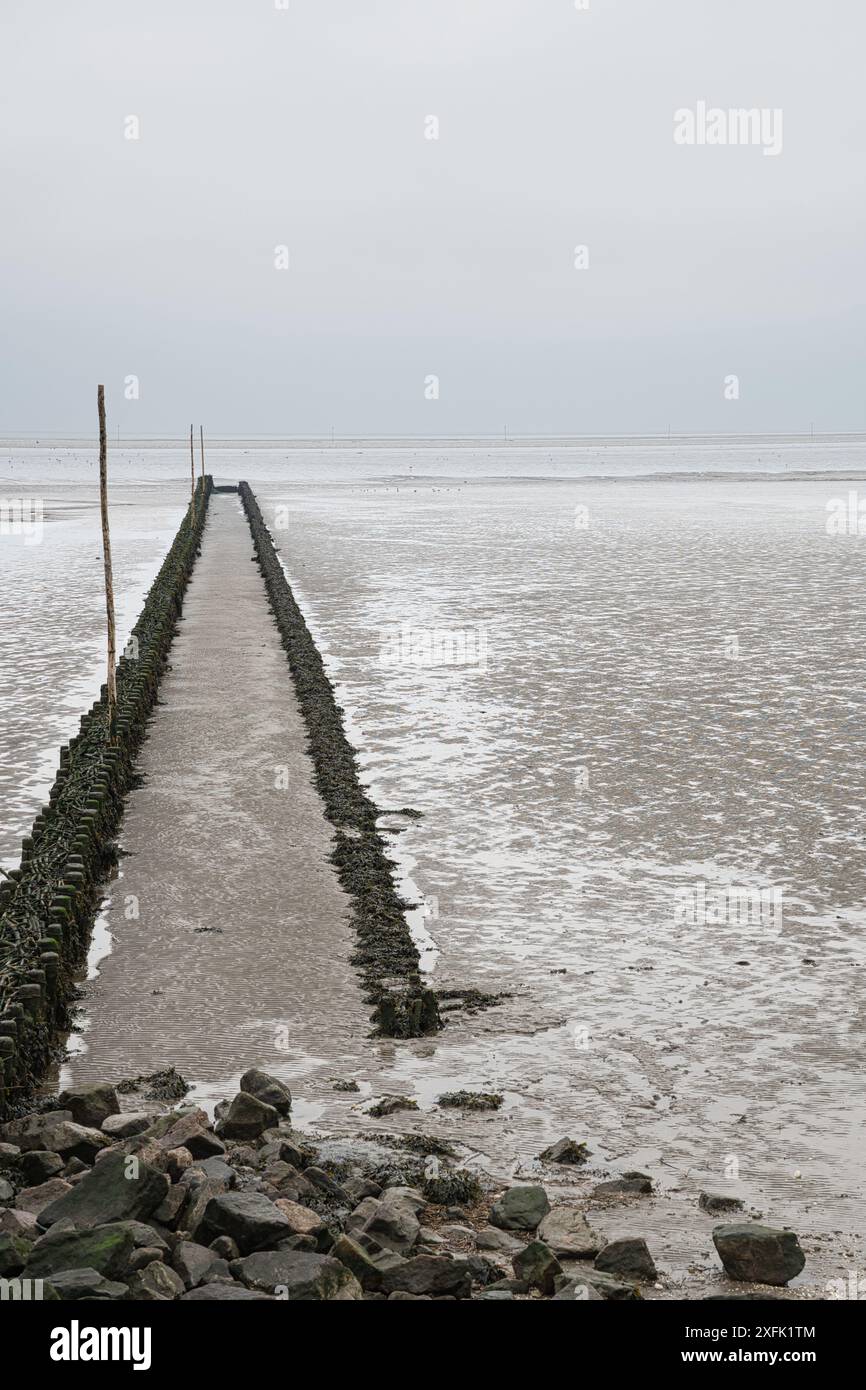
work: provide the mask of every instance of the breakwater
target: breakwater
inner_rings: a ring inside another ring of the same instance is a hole
[[[317,787],[337,841],[331,857],[344,890],[349,894],[351,923],[358,939],[353,958],[369,1002],[374,1005],[373,1021],[376,1031],[383,1036],[414,1037],[437,1031],[441,1026],[435,994],[420,979],[418,954],[404,914],[408,904],[396,893],[392,862],[386,855],[386,844],[376,825],[380,812],[360,783],[355,752],[345,735],[339,707],[319,653],[294,596],[254,494],[246,482],[240,482],[238,491],[251,529],[257,562],[264,579],[270,606],[286,655],[307,734]]]
[[[59,768],[48,799],[23,841],[20,866],[0,883],[0,1116],[13,1113],[24,1105],[53,1059],[59,1035],[68,1030],[74,975],[85,957],[102,884],[116,861],[115,839],[123,813],[124,799],[135,781],[134,760],[144,737],[147,718],[153,707],[207,515],[213,480],[207,477],[196,485],[195,507],[188,510],[148,595],[117,668],[117,709],[114,736],[109,727],[106,686],[80,723],[80,732],[61,749]]]

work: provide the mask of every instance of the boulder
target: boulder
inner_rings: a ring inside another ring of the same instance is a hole
[[[552,1250],[541,1241],[537,1240],[532,1242],[512,1258],[515,1277],[526,1284],[531,1289],[535,1289],[545,1296],[551,1296],[554,1292],[556,1278],[562,1275],[562,1267]]]
[[[525,1242],[518,1237],[492,1227],[487,1227],[475,1232],[475,1242],[477,1249],[505,1254],[510,1256],[524,1248]]]
[[[180,1115],[167,1131],[157,1141],[160,1150],[166,1152],[183,1147],[196,1159],[206,1159],[224,1154],[225,1146],[219,1138],[209,1130],[206,1114],[197,1109],[189,1113]]]
[[[33,1187],[21,1189],[15,1200],[16,1209],[33,1215],[41,1225],[49,1224],[42,1219],[44,1211],[65,1195],[73,1190],[72,1185],[59,1177]]]
[[[262,1194],[250,1192],[231,1192],[212,1197],[208,1203],[197,1236],[200,1242],[210,1244],[217,1236],[228,1235],[234,1239],[241,1253],[245,1255],[271,1247],[292,1234],[288,1219]]]
[[[368,1202],[373,1204],[370,1213],[363,1226],[364,1233],[371,1237],[381,1246],[399,1253],[405,1253],[412,1249],[419,1237],[420,1225],[411,1201],[387,1190],[382,1199],[366,1199],[359,1206],[366,1207]]]
[[[471,1291],[471,1276],[465,1261],[454,1260],[445,1255],[419,1255],[382,1270],[381,1290],[387,1294],[396,1291],[401,1291],[419,1295],[441,1296],[450,1295],[460,1298],[468,1298]]]
[[[143,1133],[151,1125],[153,1118],[150,1114],[143,1112],[128,1112],[109,1115],[103,1122],[101,1126],[102,1131],[111,1141],[131,1138]]]
[[[35,1239],[41,1234],[35,1215],[31,1212],[20,1209],[7,1208],[0,1210],[0,1231],[15,1236],[22,1236]]]
[[[7,1172],[16,1168],[18,1160],[22,1151],[17,1144],[0,1143],[0,1172]]]
[[[172,1257],[172,1266],[181,1278],[186,1289],[190,1289],[197,1286],[217,1261],[218,1257],[215,1251],[193,1242],[182,1241],[177,1244]]]
[[[15,1235],[0,1231],[0,1277],[5,1278],[18,1274],[24,1266],[32,1248],[32,1242],[21,1235]]]
[[[19,1170],[27,1186],[35,1186],[41,1184],[58,1175],[64,1167],[64,1159],[57,1153],[41,1150],[31,1150],[22,1154],[19,1163]]]
[[[721,1194],[702,1192],[699,1197],[698,1206],[704,1211],[711,1214],[715,1214],[742,1210],[744,1205],[743,1201],[736,1197]]]
[[[337,1238],[330,1252],[331,1256],[337,1259],[349,1269],[366,1292],[379,1290],[381,1286],[382,1266],[377,1259],[365,1250],[349,1236],[344,1233]],[[392,1254],[389,1258],[396,1263],[400,1258]]]
[[[7,1179],[0,1177],[0,1206],[5,1206],[10,1204],[14,1201],[15,1193],[15,1189]]]
[[[263,1300],[270,1301],[269,1295],[249,1289],[237,1283],[214,1282],[210,1284],[203,1285],[183,1294],[180,1301],[236,1301]]]
[[[280,1198],[275,1201],[274,1206],[286,1216],[293,1234],[309,1236],[315,1238],[321,1235],[325,1229],[325,1224],[317,1213],[308,1208],[288,1199]]]
[[[52,1123],[35,1125],[23,1131],[16,1141],[24,1153],[34,1150],[53,1152],[67,1159],[75,1156],[88,1164],[93,1163],[98,1152],[108,1146],[108,1140],[98,1129],[86,1127],[72,1121],[58,1118],[58,1112],[53,1112]],[[29,1117],[29,1120],[42,1120],[48,1117]]]
[[[74,1121],[84,1126],[100,1128],[108,1117],[119,1113],[120,1105],[116,1091],[111,1085],[104,1083],[82,1085],[70,1088],[62,1092],[59,1098],[61,1106],[70,1111]]]
[[[567,1265],[564,1269],[564,1279],[558,1282],[557,1293],[570,1284],[577,1286],[588,1285],[604,1298],[613,1301],[633,1301],[641,1298],[639,1285],[631,1280],[627,1280],[597,1269],[585,1267],[569,1268]]]
[[[565,1205],[556,1207],[545,1216],[538,1229],[538,1237],[559,1257],[574,1259],[590,1259],[595,1257],[603,1243],[590,1227],[582,1210],[575,1206]]]
[[[648,1175],[636,1173],[629,1173],[620,1178],[604,1182],[595,1186],[592,1196],[599,1197],[647,1195],[652,1193],[652,1180]]]
[[[70,1220],[74,1226],[84,1228],[116,1221],[143,1219],[150,1215],[162,1202],[169,1188],[168,1178],[144,1161],[113,1152],[109,1154],[79,1181],[76,1186],[45,1208],[40,1215],[40,1225],[50,1225],[61,1220]]]
[[[289,1088],[276,1078],[256,1068],[251,1068],[240,1078],[240,1090],[253,1096],[260,1101],[276,1110],[281,1115],[288,1115],[291,1109],[292,1098]]]
[[[187,1169],[181,1180],[186,1184],[197,1181],[199,1176],[221,1182],[226,1190],[235,1187],[237,1182],[237,1173],[235,1169],[221,1158],[217,1156],[195,1160],[191,1168]]]
[[[110,1223],[81,1231],[72,1229],[51,1230],[35,1243],[27,1261],[26,1271],[28,1276],[51,1278],[57,1272],[79,1268],[95,1270],[109,1279],[123,1278],[128,1269],[130,1257],[135,1247],[134,1234],[127,1223]]]
[[[657,1278],[657,1271],[646,1242],[643,1238],[619,1238],[605,1245],[595,1260],[595,1269],[629,1280],[647,1281],[652,1282]]]
[[[278,1121],[278,1113],[274,1108],[248,1093],[241,1091],[233,1099],[228,1111],[217,1127],[218,1133],[227,1139],[248,1140],[256,1138]]]
[[[727,1276],[737,1280],[781,1286],[799,1274],[805,1265],[805,1256],[794,1231],[771,1228],[757,1223],[737,1223],[715,1227],[711,1235]]]
[[[542,1161],[577,1166],[585,1164],[590,1157],[590,1153],[585,1143],[579,1142],[569,1138],[563,1138],[547,1148],[539,1156]]]
[[[298,1251],[281,1250],[258,1252],[236,1262],[231,1271],[247,1286],[292,1301],[358,1301],[363,1297],[361,1286],[347,1266],[334,1257]]]
[[[0,1124],[0,1142],[5,1146],[16,1146],[20,1152],[35,1147],[44,1149],[48,1146],[41,1142],[43,1133],[61,1121],[72,1121],[73,1117],[70,1110],[56,1110],[29,1114]]]
[[[153,1262],[132,1275],[129,1284],[129,1299],[136,1301],[166,1301],[178,1298],[186,1291],[182,1278],[172,1269],[162,1262]]]
[[[58,1299],[62,1301],[113,1301],[125,1299],[129,1290],[127,1284],[109,1280],[92,1268],[85,1267],[59,1271],[53,1274],[50,1281]]]
[[[490,1220],[493,1225],[503,1230],[519,1230],[532,1231],[536,1229],[550,1210],[550,1204],[543,1188],[536,1185],[514,1186],[507,1190],[491,1209]]]
[[[604,1301],[605,1295],[587,1281],[579,1278],[571,1278],[561,1285],[553,1296],[553,1301]]]

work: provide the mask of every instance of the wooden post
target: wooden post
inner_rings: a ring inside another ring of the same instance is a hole
[[[110,544],[107,487],[107,445],[104,386],[98,385],[100,496],[106,601],[107,625],[107,686],[109,731],[110,741],[114,744],[116,735],[116,636],[111,553]]]
[[[191,470],[191,501],[190,505],[192,514],[195,510],[195,470],[194,447],[194,429],[191,423],[190,430],[190,448]]]
[[[200,425],[200,443],[201,465],[201,476],[202,498],[204,494],[205,463],[203,439],[203,426]]]

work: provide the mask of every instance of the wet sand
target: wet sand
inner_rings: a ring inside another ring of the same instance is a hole
[[[63,1079],[120,1078],[172,1064],[198,1084],[197,1095],[228,1090],[252,1058],[293,1079],[322,1059],[353,1051],[370,1026],[349,957],[352,941],[346,922],[346,899],[328,862],[332,835],[312,780],[303,726],[253,553],[249,529],[235,496],[214,496],[200,558],[193,575],[157,710],[139,764],[143,785],[131,796],[121,835],[125,856],[94,939],[84,1000],[85,1032],[72,1039],[74,1052]]]

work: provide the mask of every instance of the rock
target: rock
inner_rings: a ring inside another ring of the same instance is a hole
[[[387,1301],[432,1301],[431,1295],[417,1295],[401,1290],[397,1290],[387,1296]]]
[[[718,1226],[713,1229],[712,1238],[726,1272],[732,1279],[781,1286],[799,1274],[805,1265],[805,1258],[797,1236],[793,1231],[775,1229],[756,1223],[739,1223]]]
[[[317,1213],[293,1201],[286,1199],[277,1199],[273,1205],[286,1216],[293,1234],[317,1237],[325,1231],[325,1224]]]
[[[539,1156],[542,1161],[551,1162],[568,1165],[584,1165],[590,1157],[590,1152],[585,1143],[575,1141],[569,1138],[563,1138],[544,1150]]]
[[[597,1184],[593,1190],[593,1196],[598,1197],[643,1195],[652,1194],[652,1181],[649,1176],[641,1174],[627,1174],[621,1178]]]
[[[143,1269],[152,1263],[162,1261],[163,1253],[159,1248],[146,1246],[134,1249],[128,1263],[128,1273]]]
[[[334,1257],[298,1251],[281,1250],[258,1252],[236,1262],[231,1271],[249,1287],[274,1294],[290,1301],[356,1301],[362,1298],[361,1286],[346,1266]]]
[[[60,1271],[52,1275],[50,1282],[59,1299],[63,1301],[77,1301],[81,1300],[110,1301],[125,1299],[129,1290],[127,1284],[109,1280],[92,1268],[85,1267]]]
[[[395,1196],[387,1191],[381,1200],[365,1199],[361,1206],[365,1206],[368,1201],[374,1201],[374,1208],[363,1226],[364,1232],[375,1240],[379,1245],[399,1253],[408,1252],[417,1242],[420,1232],[420,1225],[411,1202],[400,1196]]]
[[[270,1301],[269,1295],[252,1290],[236,1283],[213,1282],[196,1288],[182,1295],[180,1301],[242,1301],[247,1300]]]
[[[186,1290],[196,1287],[218,1260],[217,1254],[211,1249],[193,1242],[182,1241],[177,1244],[172,1256],[172,1266],[182,1280]]]
[[[203,1112],[196,1110],[190,1113],[181,1115],[165,1134],[157,1141],[160,1149],[165,1153],[183,1147],[196,1159],[206,1159],[224,1154],[225,1146],[220,1139],[207,1128],[207,1117],[202,1121]]]
[[[595,1260],[595,1269],[629,1280],[654,1281],[657,1277],[657,1271],[646,1242],[643,1238],[619,1238],[605,1245]]]
[[[350,1270],[365,1291],[378,1291],[381,1286],[382,1268],[361,1246],[344,1233],[338,1237],[330,1253]]]
[[[29,1186],[35,1186],[45,1182],[59,1174],[64,1167],[64,1160],[57,1153],[40,1150],[31,1150],[22,1154],[18,1165],[25,1182]]]
[[[226,1261],[231,1261],[237,1259],[240,1254],[237,1244],[231,1237],[223,1235],[216,1238],[210,1243],[209,1249],[219,1258]]]
[[[0,1232],[16,1236],[36,1238],[42,1233],[37,1224],[36,1217],[33,1213],[25,1210],[8,1208],[0,1210]]]
[[[576,1278],[566,1280],[553,1296],[553,1301],[604,1301],[605,1296],[587,1281]]]
[[[32,1247],[32,1242],[20,1235],[15,1235],[5,1232],[0,1232],[0,1277],[5,1278],[20,1272],[28,1257]]]
[[[178,1181],[186,1171],[190,1169],[194,1161],[188,1149],[181,1147],[167,1151],[165,1158],[165,1170],[173,1182]]]
[[[698,1206],[706,1212],[712,1214],[742,1210],[744,1205],[741,1199],[727,1195],[702,1192],[699,1197]]]
[[[108,1140],[98,1129],[86,1127],[59,1116],[69,1112],[50,1112],[45,1116],[31,1116],[20,1122],[16,1121],[11,1124],[21,1124],[22,1128],[16,1141],[23,1153],[38,1150],[56,1153],[67,1159],[74,1156],[89,1164],[93,1163],[97,1153],[108,1144]]]
[[[234,1239],[241,1253],[245,1255],[274,1245],[292,1234],[287,1217],[262,1194],[250,1192],[232,1192],[212,1197],[207,1205],[198,1235],[200,1242],[209,1243],[220,1235],[228,1235]]]
[[[171,1230],[175,1228],[182,1209],[187,1201],[187,1192],[180,1184],[170,1187],[164,1199],[152,1214],[153,1220]]]
[[[65,1195],[73,1191],[72,1185],[61,1178],[54,1178],[37,1186],[23,1189],[18,1193],[15,1204],[18,1210],[28,1212],[38,1219],[42,1225],[49,1224],[42,1220],[44,1212]]]
[[[43,1226],[67,1219],[80,1228],[102,1225],[109,1222],[144,1219],[158,1208],[169,1189],[168,1178],[143,1161],[112,1151],[73,1187],[41,1212],[40,1222]]]
[[[475,1244],[478,1249],[512,1255],[524,1247],[525,1242],[505,1231],[498,1230],[492,1227],[485,1227],[475,1233]]]
[[[41,1142],[43,1133],[61,1121],[72,1121],[72,1113],[67,1110],[57,1110],[31,1114],[8,1121],[0,1126],[0,1143],[16,1147],[21,1151],[37,1148],[46,1149],[47,1145]]]
[[[208,1205],[213,1198],[227,1193],[226,1183],[220,1179],[197,1177],[194,1181],[190,1179],[188,1187],[184,1180],[170,1190],[170,1196],[177,1192],[186,1197],[186,1204],[181,1213],[175,1220],[175,1228],[185,1230],[199,1240],[199,1229],[203,1222]]]
[[[218,1124],[218,1133],[228,1139],[247,1140],[256,1138],[277,1121],[278,1115],[273,1107],[264,1103],[251,1094],[241,1091],[233,1099],[226,1115]]]
[[[475,1300],[490,1301],[514,1301],[514,1294],[510,1291],[503,1289],[483,1289],[473,1296]]]
[[[304,1172],[303,1177],[307,1182],[341,1201],[347,1200],[344,1190],[331,1174],[313,1164],[307,1167]]]
[[[0,1178],[0,1206],[4,1206],[12,1203],[15,1196],[15,1190],[11,1183],[4,1178]]]
[[[415,1110],[419,1108],[415,1100],[402,1095],[393,1095],[384,1097],[375,1103],[366,1113],[374,1118],[385,1117],[400,1111]]]
[[[236,1187],[237,1181],[237,1171],[220,1157],[214,1156],[200,1160],[195,1160],[192,1167],[188,1169],[181,1179],[184,1183],[189,1183],[197,1180],[198,1175],[221,1182],[226,1190]]]
[[[290,1165],[293,1169],[300,1170],[315,1159],[315,1155],[312,1151],[297,1144],[281,1134],[278,1138],[263,1145],[257,1156],[266,1163],[274,1160],[278,1160]]]
[[[84,1126],[100,1128],[108,1117],[119,1113],[120,1107],[116,1091],[111,1085],[103,1083],[75,1086],[62,1092],[59,1098],[61,1106],[69,1110],[75,1122]]]
[[[258,1069],[253,1068],[244,1073],[240,1081],[240,1090],[253,1096],[282,1115],[288,1115],[291,1109],[292,1098],[289,1088],[276,1078]]]
[[[545,1216],[538,1229],[538,1237],[559,1257],[575,1259],[593,1259],[601,1248],[602,1242],[588,1224],[584,1214],[577,1206],[558,1206]]]
[[[465,1263],[440,1255],[419,1255],[383,1270],[381,1278],[381,1290],[387,1294],[397,1291],[438,1296],[450,1294],[460,1298],[468,1297],[471,1290],[471,1277]]]
[[[88,1170],[88,1165],[76,1157],[71,1157],[63,1168],[63,1176],[72,1184],[79,1176]]]
[[[135,1301],[166,1301],[180,1297],[186,1291],[183,1281],[175,1271],[162,1262],[154,1262],[132,1275],[129,1284],[129,1298]]]
[[[4,1172],[9,1171],[17,1167],[17,1162],[21,1154],[21,1150],[17,1144],[0,1143],[0,1172]]]
[[[103,1133],[112,1141],[134,1137],[144,1132],[151,1124],[153,1117],[145,1112],[110,1114],[102,1123],[101,1128]]]
[[[554,1280],[563,1273],[561,1265],[552,1250],[541,1241],[537,1240],[530,1243],[519,1253],[514,1255],[512,1261],[515,1277],[531,1288],[537,1289],[545,1296],[551,1296],[554,1292]]]
[[[607,1272],[581,1266],[576,1268],[565,1266],[564,1271],[564,1282],[558,1282],[557,1293],[568,1284],[582,1285],[587,1284],[604,1298],[614,1301],[633,1301],[641,1298],[640,1287],[633,1281],[620,1278]]]
[[[507,1190],[491,1209],[490,1220],[493,1225],[503,1230],[535,1230],[550,1210],[550,1204],[543,1188],[536,1185],[514,1186]]]
[[[92,1269],[110,1279],[124,1277],[135,1245],[134,1234],[127,1223],[110,1223],[82,1231],[71,1229],[52,1230],[36,1242],[28,1258],[26,1272],[29,1277],[52,1277],[56,1272],[77,1268]]]

